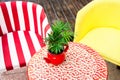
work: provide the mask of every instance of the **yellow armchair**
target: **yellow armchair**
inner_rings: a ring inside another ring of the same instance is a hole
[[[102,57],[107,60],[115,64],[120,66],[120,0],[96,0],[92,1],[84,7],[77,13],[75,25],[75,31],[74,42],[79,42],[87,45],[91,47],[97,51],[98,52],[99,52]]]

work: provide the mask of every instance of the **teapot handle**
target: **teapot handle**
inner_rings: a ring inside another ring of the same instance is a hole
[[[70,46],[66,45],[65,46],[64,52],[68,52],[67,51],[69,47]]]

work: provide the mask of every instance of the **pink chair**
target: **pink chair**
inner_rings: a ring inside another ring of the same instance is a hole
[[[12,2],[1,2],[0,5],[0,72],[11,70],[25,66],[27,66],[28,63],[31,57],[32,56],[33,56],[35,52],[39,50],[41,47],[45,46],[44,41],[44,39],[50,31],[51,30],[45,13],[43,7],[38,4],[33,3],[31,2],[16,1]]]

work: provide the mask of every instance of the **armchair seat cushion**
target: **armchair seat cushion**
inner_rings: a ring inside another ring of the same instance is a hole
[[[83,39],[80,40],[80,42],[89,46],[96,50],[98,52],[99,52],[102,57],[107,60],[117,65],[120,65],[120,30],[115,28],[104,27],[102,28],[97,28],[92,30],[85,35]]]
[[[0,47],[1,45],[0,50],[0,72],[4,72],[3,71],[15,69],[23,66],[26,66],[30,59],[33,54],[34,56],[35,52],[37,52],[41,47],[45,46],[44,42],[42,38],[39,34],[37,34],[31,31],[15,31],[17,32],[12,32],[5,34],[2,36],[0,36]]]

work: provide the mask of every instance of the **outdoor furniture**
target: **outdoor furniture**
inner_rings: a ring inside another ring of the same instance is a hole
[[[0,73],[4,71],[11,70],[22,67],[27,65],[30,59],[41,47],[45,46],[43,38],[44,39],[50,31],[50,27],[48,22],[47,19],[46,15],[43,8],[40,5],[30,2],[15,1],[11,2],[10,1],[8,2],[0,2]]]
[[[119,66],[120,66],[120,0],[93,0],[81,9],[77,14],[75,26],[75,35],[74,42],[79,42],[85,44],[89,46],[95,50],[105,59]]]
[[[100,57],[98,53],[86,45],[77,43],[70,42],[68,46],[70,47],[66,53],[66,60],[61,64],[57,66],[50,64],[47,63],[44,59],[44,57],[47,57],[47,52],[48,54],[47,48],[46,46],[41,49],[35,54],[34,55],[30,60],[28,64],[27,75],[28,73],[28,79],[31,80],[56,80],[54,79],[63,80],[107,80],[107,67],[105,61]]]

